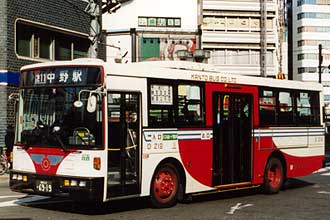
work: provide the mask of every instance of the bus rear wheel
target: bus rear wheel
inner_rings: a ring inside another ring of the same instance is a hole
[[[179,188],[179,176],[177,170],[173,165],[169,164],[164,164],[158,169],[157,170],[153,176],[151,184],[151,202],[154,207],[161,208],[165,208],[173,206],[177,203],[177,200]]]
[[[269,159],[269,160],[266,167],[264,177],[264,189],[267,194],[273,194],[278,193],[282,186],[284,181],[284,175],[282,162],[277,158],[273,157]]]

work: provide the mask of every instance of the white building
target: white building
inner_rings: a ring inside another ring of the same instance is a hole
[[[176,59],[176,50],[186,50],[193,52],[197,46],[198,36],[198,0],[133,0],[123,4],[116,13],[103,15],[103,29],[106,33],[107,39],[107,60],[111,61],[117,58],[117,62],[121,57],[123,63],[130,62],[136,62],[146,60],[169,60]]]
[[[330,0],[299,0],[297,1],[292,1],[293,5],[292,11],[293,21],[292,31],[293,37],[293,75],[294,79],[305,81],[313,81],[318,82],[319,80],[318,68],[319,64],[319,54],[318,45],[322,44],[323,63],[322,66],[327,68],[322,68],[322,84],[324,85],[325,101],[326,102],[330,103],[330,76],[328,68],[330,61]]]
[[[260,66],[261,39],[260,35],[261,31],[260,25],[261,19],[260,5],[260,0],[203,0],[203,7],[202,38],[202,48],[212,51],[210,63],[213,63],[227,70],[228,73],[236,73],[250,75],[261,75]],[[283,57],[284,53],[280,49],[280,43],[283,47],[283,38],[278,38],[281,32],[283,37],[283,31],[279,31],[278,8],[277,0],[269,0],[266,2],[267,16],[267,23],[266,21],[267,32],[266,39],[267,43],[266,76],[275,76],[279,71],[280,64],[283,65],[280,59],[285,60]],[[287,68],[285,67],[280,71],[287,75]],[[283,6],[279,4],[280,8]]]
[[[177,59],[176,50],[187,50],[192,53],[197,48],[211,51],[211,57],[208,62],[217,65],[229,73],[251,75],[261,75],[260,53],[261,49],[261,33],[260,22],[261,17],[260,6],[260,0],[143,0],[133,0],[126,3],[115,13],[103,15],[103,25],[107,38],[107,61],[122,59],[122,62],[134,62],[153,59],[168,60]],[[279,35],[284,32],[279,30],[278,7],[282,8],[282,4],[278,4],[277,0],[267,0],[267,33],[266,37],[267,47],[266,75],[272,77],[280,72],[287,74],[287,67],[282,65],[286,58],[286,54],[279,49],[285,44]]]

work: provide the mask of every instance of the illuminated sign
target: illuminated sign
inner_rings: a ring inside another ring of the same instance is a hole
[[[38,69],[23,71],[21,77],[21,86],[36,86],[57,85],[78,85],[101,84],[101,72],[100,68],[94,67],[62,67],[58,68],[50,68]]]

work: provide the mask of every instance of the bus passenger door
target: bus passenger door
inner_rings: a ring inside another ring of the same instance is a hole
[[[107,198],[118,196],[130,195],[139,193],[139,169],[140,165],[139,160],[139,152],[140,114],[140,93],[124,93],[108,93],[108,171]]]
[[[252,95],[247,94],[227,93],[213,93],[213,136],[214,140],[213,153],[213,184],[214,186],[238,183],[247,182],[251,181],[251,148],[252,110]]]

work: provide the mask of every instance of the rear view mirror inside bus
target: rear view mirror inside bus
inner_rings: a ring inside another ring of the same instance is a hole
[[[87,102],[87,111],[90,113],[92,113],[96,111],[96,108],[97,100],[96,96],[92,95],[90,95]]]

